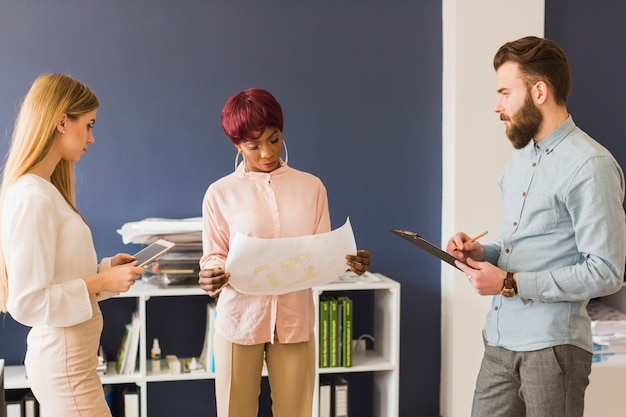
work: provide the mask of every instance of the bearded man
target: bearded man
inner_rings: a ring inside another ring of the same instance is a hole
[[[471,417],[582,417],[592,360],[592,344],[590,319],[585,308],[591,298],[606,296],[619,290],[623,284],[626,259],[626,221],[623,207],[625,183],[623,171],[609,151],[576,126],[565,105],[571,88],[571,75],[565,52],[551,40],[530,36],[504,44],[495,55],[496,84],[499,98],[494,109],[504,123],[507,136],[516,150],[504,168],[498,183],[501,196],[502,222],[498,236],[492,243],[482,245],[461,231],[450,238],[446,251],[465,263],[457,263],[479,295],[493,297],[483,330],[485,350],[474,394]]]

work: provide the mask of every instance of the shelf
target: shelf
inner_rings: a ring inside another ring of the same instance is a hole
[[[351,278],[312,288],[313,296],[317,308],[320,294],[328,292],[373,291],[374,333],[377,342],[373,350],[353,353],[353,367],[317,368],[317,375],[361,373],[372,372],[376,392],[371,395],[373,403],[373,416],[378,417],[398,417],[399,368],[400,284],[383,275],[370,273],[370,279]],[[146,331],[148,316],[147,302],[153,297],[196,296],[209,296],[198,286],[175,286],[163,287],[141,280],[135,283],[128,292],[120,294],[115,298],[136,298],[140,323],[139,353],[136,372],[131,375],[117,375],[114,362],[108,362],[106,375],[101,376],[102,384],[135,384],[140,388],[141,416],[147,417],[148,383],[215,379],[213,372],[185,372],[178,374],[170,374],[165,359],[161,364],[161,372],[151,372],[148,356],[149,348],[146,342]],[[29,387],[24,366],[5,366],[5,389],[24,389]],[[314,397],[313,416],[317,416],[318,386],[316,386]],[[262,375],[267,377],[267,372],[264,368]],[[318,325],[316,317],[316,330]]]
[[[319,375],[320,374],[351,373],[362,372],[388,371],[396,369],[398,366],[387,360],[380,354],[372,350],[364,352],[353,352],[353,365],[350,367],[332,367],[318,368]]]
[[[372,279],[362,279],[358,277],[336,281],[326,285],[313,288],[314,302],[318,311],[320,295],[326,292],[347,293],[358,291],[368,291],[373,293],[373,303],[374,320],[373,325],[374,349],[361,352],[353,352],[353,367],[333,367],[317,368],[317,375],[347,374],[362,373],[368,372],[373,374],[374,391],[370,397],[372,401],[372,409],[374,417],[397,417],[399,412],[399,339],[400,307],[400,284],[381,274],[369,274]],[[313,408],[313,416],[317,416],[319,412],[319,378],[318,378],[314,395]],[[316,339],[318,341],[319,315],[315,324]],[[316,343],[316,351],[320,345]]]
[[[626,408],[626,398],[623,394],[623,390],[618,381],[623,380],[626,375],[626,361],[620,360],[598,362],[592,363],[592,369],[589,378],[590,382],[586,390],[584,416],[587,417],[622,417]],[[622,285],[622,289],[616,293],[602,298],[602,301],[614,308],[622,311],[626,311],[626,293]]]
[[[25,389],[30,387],[26,375],[25,365],[17,365],[13,366],[5,366],[5,389]],[[101,376],[102,384],[121,384],[134,383],[141,379],[141,374],[137,371],[130,375],[118,375],[116,371],[116,362],[107,362],[107,373]]]
[[[612,368],[621,369],[619,368],[626,370],[626,362],[616,362],[606,361],[604,362],[598,362],[592,363],[592,369],[599,368]]]

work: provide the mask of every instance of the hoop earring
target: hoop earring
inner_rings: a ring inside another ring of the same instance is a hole
[[[240,154],[241,156],[241,151],[238,151],[235,158],[234,167],[234,168],[236,172],[238,165],[238,161]],[[242,159],[245,161],[245,158]]]
[[[284,164],[287,165],[288,165],[288,152],[287,148],[286,143],[283,138],[283,145],[285,152],[285,157]]]

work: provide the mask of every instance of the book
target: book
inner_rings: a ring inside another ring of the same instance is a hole
[[[199,358],[199,362],[204,369],[211,372],[215,372],[214,348],[213,344],[215,328],[215,322],[217,313],[216,306],[214,302],[207,303],[207,311],[205,331],[205,337],[201,354]]]
[[[118,374],[122,374],[123,364],[129,347],[129,343],[131,328],[130,324],[125,324],[124,331],[121,342],[116,359],[116,371]]]
[[[337,366],[343,366],[343,304],[337,296]]]
[[[124,413],[124,417],[139,417],[140,413],[139,388],[135,385],[129,385],[124,389],[123,393]]]
[[[331,417],[331,391],[332,385],[330,379],[324,376],[320,377],[319,392],[319,417]]]
[[[332,297],[329,297],[329,367],[338,367],[338,360],[337,352],[338,344],[337,338],[338,324],[337,320],[338,318],[338,304],[336,298]]]
[[[331,399],[332,409],[331,417],[348,417],[348,381],[344,378],[339,375],[333,375]]]
[[[138,352],[140,325],[140,321],[137,312],[133,312],[131,323],[126,324],[125,326],[120,348],[116,360],[116,370],[119,375],[129,375],[133,373],[135,369],[136,360]]]
[[[338,301],[342,304],[343,308],[342,313],[342,367],[352,367],[352,350],[353,328],[352,322],[353,318],[353,304],[352,299],[345,295],[338,297]]]
[[[318,331],[319,353],[319,368],[325,368],[329,366],[329,307],[329,300],[322,296],[319,301],[319,327]]]
[[[125,359],[125,367],[123,368],[123,372],[125,375],[129,375],[135,372],[136,364],[136,360],[138,355],[139,345],[140,321],[139,317],[137,312],[133,312],[130,327],[130,336],[129,347],[128,352]]]

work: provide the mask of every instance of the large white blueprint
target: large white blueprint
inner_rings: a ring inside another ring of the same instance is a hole
[[[261,295],[277,295],[325,284],[334,280],[347,270],[345,256],[349,254],[356,255],[356,244],[349,218],[344,225],[328,233],[289,238],[263,239],[245,236],[238,232],[232,241],[226,262],[225,271],[230,273],[229,284],[241,293]]]

